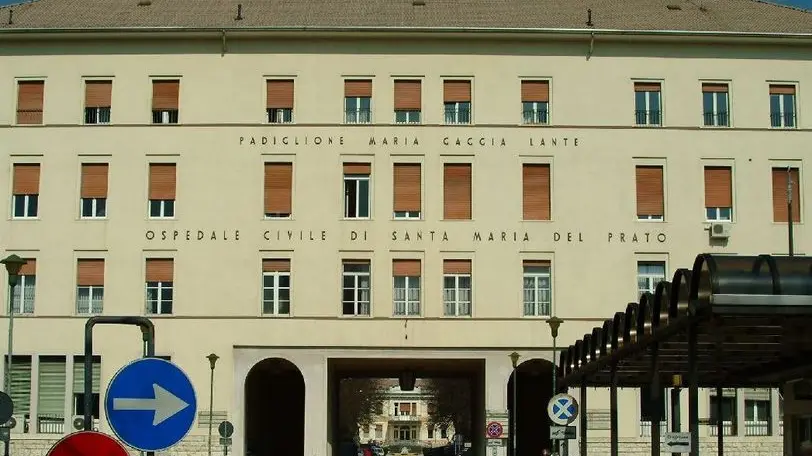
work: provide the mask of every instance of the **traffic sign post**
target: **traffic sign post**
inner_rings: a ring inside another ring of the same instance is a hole
[[[111,380],[106,393],[105,410],[108,421],[115,435],[126,444],[137,450],[149,452],[166,450],[181,441],[192,428],[197,410],[197,401],[193,385],[187,375],[173,363],[159,358],[143,358],[134,361],[123,367]]]
[[[578,404],[574,397],[564,393],[553,396],[548,404],[548,415],[553,423],[562,426],[566,426],[574,422],[578,414]]]
[[[218,426],[218,432],[220,436],[220,443],[223,448],[223,455],[226,456],[228,455],[228,447],[232,444],[232,440],[231,436],[233,435],[234,428],[232,423],[228,421],[222,421]]]
[[[671,453],[691,453],[691,432],[672,432],[663,434],[663,442],[665,447],[663,451]]]
[[[11,419],[13,415],[14,407],[13,402],[9,395],[4,392],[0,392],[0,423],[7,423]]]
[[[500,439],[503,434],[503,427],[500,422],[491,422],[487,424],[486,432],[487,438],[492,439]]]
[[[129,456],[125,448],[117,441],[111,437],[101,433],[93,431],[80,431],[66,436],[53,445],[46,456],[74,456],[78,455],[85,456]]]

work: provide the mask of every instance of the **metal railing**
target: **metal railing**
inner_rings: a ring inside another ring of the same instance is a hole
[[[791,128],[796,126],[795,122],[796,116],[794,112],[771,112],[770,116],[771,122],[771,127],[787,128]]]
[[[356,109],[352,110],[345,110],[345,122],[349,124],[370,123],[371,119],[371,110],[367,109]]]
[[[537,124],[544,125],[548,124],[548,111],[545,109],[537,109],[533,110],[526,110],[522,112],[523,124]]]
[[[455,107],[451,108],[445,108],[445,124],[469,124],[471,121],[471,114],[470,110],[464,109],[458,109]]]
[[[110,123],[111,117],[111,107],[86,107],[85,110],[84,120],[85,124],[106,124]]]
[[[649,421],[640,421],[640,437],[650,437],[652,432],[653,423]],[[661,436],[668,431],[668,425],[667,421],[660,421],[660,430]]]
[[[729,117],[728,112],[724,111],[718,112],[706,112],[703,114],[705,126],[729,126]]]
[[[179,110],[176,109],[172,110],[152,110],[152,124],[177,124],[179,117]]]
[[[635,121],[636,125],[661,125],[661,110],[635,110]]]
[[[37,421],[37,432],[45,434],[60,434],[64,433],[64,427],[65,417],[60,415],[52,414],[38,414]]]

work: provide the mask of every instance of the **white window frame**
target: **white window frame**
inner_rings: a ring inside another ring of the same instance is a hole
[[[470,317],[472,314],[472,302],[473,298],[472,291],[473,285],[472,278],[472,274],[443,274],[443,281],[444,292],[443,299],[443,308],[444,316],[449,317]],[[451,277],[454,281],[454,288],[445,288],[445,280]],[[462,278],[469,278],[470,288],[463,288],[460,284]],[[461,292],[467,290],[470,299],[467,302],[460,299]],[[448,305],[453,303],[454,307],[454,313],[448,313]],[[461,313],[461,307],[468,304],[468,313]],[[449,299],[449,293],[453,293],[453,298]]]
[[[465,125],[472,124],[472,119],[473,115],[472,111],[473,105],[472,100],[467,102],[444,102],[444,119],[446,124],[451,125]],[[469,105],[468,114],[468,121],[464,122],[460,121],[461,105],[466,103]],[[451,104],[454,108],[453,112],[452,121],[449,121],[449,109],[448,109]]]
[[[371,315],[372,292],[371,271],[371,263],[366,263],[367,268],[367,272],[346,271],[345,268],[346,265],[342,265],[342,315],[347,316],[367,316]],[[344,299],[343,292],[347,289],[343,286],[345,277],[353,277],[353,313],[350,314],[344,313]],[[360,285],[361,281],[365,276],[369,285],[368,291],[369,301],[361,301],[359,298],[362,289]],[[366,304],[366,312],[361,312],[362,308]]]
[[[703,126],[708,127],[728,127],[731,125],[730,112],[730,99],[729,86],[726,92],[703,92],[703,98],[705,93],[712,93],[712,110],[710,113],[713,117],[713,123],[710,125],[706,125],[703,117]],[[718,93],[724,93],[726,96],[725,112],[727,113],[727,123],[723,124],[719,122],[719,116],[720,110]],[[703,109],[704,107],[704,99],[703,101]]]
[[[371,175],[351,174],[344,174],[343,178],[344,192],[344,218],[349,219],[370,219],[372,210],[372,190]],[[367,210],[368,214],[365,216],[360,216],[358,215],[360,204],[362,200],[362,195],[360,195],[360,182],[365,181],[367,182],[367,193],[366,197],[367,201]],[[348,185],[355,185],[355,205],[356,215],[354,216],[349,215],[349,198],[347,194]]]
[[[112,111],[111,107],[85,107],[83,114],[83,120],[85,125],[107,125],[111,124]],[[87,122],[87,114],[88,110],[95,111],[96,122]],[[108,119],[106,122],[101,120],[103,116],[102,115],[103,110],[108,110]]]
[[[551,266],[545,266],[543,267],[523,267],[523,315],[529,317],[547,317],[551,315],[552,303],[552,287]],[[525,282],[529,279],[533,281],[533,303],[532,301],[533,311],[530,313],[527,312],[528,308],[527,293],[530,289],[527,288]],[[541,285],[546,278],[548,286],[546,288]],[[542,269],[545,271],[528,271],[528,269]],[[547,299],[546,301],[540,298],[546,293]],[[546,308],[546,312],[541,311]]]
[[[289,271],[270,271],[262,273],[263,280],[262,311],[263,315],[290,315],[290,307],[292,302],[291,295],[292,282],[291,281],[291,275]],[[280,290],[288,290],[288,312],[283,313],[279,311],[280,303]],[[265,291],[269,289],[273,291],[273,298],[270,304],[272,308],[271,312],[268,312],[266,306],[269,302],[265,300]],[[273,287],[265,287],[265,278],[270,276],[274,277],[274,282]],[[283,288],[280,284],[280,277],[287,277],[289,286]]]
[[[104,286],[77,285],[76,304],[76,315],[97,315],[103,313],[104,291]],[[87,289],[88,293],[87,304],[88,308],[86,312],[80,309],[80,295],[82,289]],[[98,304],[98,308],[96,308],[96,304]]]
[[[525,125],[549,125],[550,117],[550,112],[549,110],[550,102],[535,102],[522,102],[522,123]],[[531,105],[531,111],[524,111],[524,104],[526,103]],[[542,118],[541,113],[546,111],[546,119]],[[528,119],[527,113],[532,111],[532,117]],[[540,109],[545,108],[547,109]]]
[[[12,197],[12,219],[34,219],[38,218],[38,213],[39,203],[38,198],[39,194],[14,194]],[[22,198],[24,202],[24,215],[18,215],[15,213],[17,198]],[[36,203],[37,209],[32,215],[31,197],[36,197],[37,205]]]
[[[14,288],[14,294],[12,297],[12,302],[13,310],[15,315],[30,315],[34,313],[35,308],[36,286],[36,275],[19,275],[17,284]],[[30,308],[26,309],[25,304],[28,299],[30,303]]]
[[[662,85],[658,91],[641,91],[636,93],[645,93],[644,100],[645,123],[637,123],[637,112],[635,112],[635,125],[640,126],[663,126],[663,116],[664,112],[662,100]],[[655,93],[659,102],[659,123],[653,123],[651,117],[651,98]],[[638,111],[637,107],[635,101],[635,110]]]
[[[150,219],[174,219],[176,211],[176,200],[173,199],[169,200],[150,199],[148,202],[148,211]],[[158,202],[160,206],[159,207],[159,215],[153,215],[151,210],[153,202]],[[167,202],[171,201],[173,204],[173,215],[165,215],[167,208]]]
[[[345,123],[350,124],[370,124],[372,121],[372,97],[344,97],[344,111]],[[361,99],[369,99],[369,108],[368,112],[361,108]],[[347,106],[349,100],[352,100],[353,108],[348,109]],[[354,120],[350,120],[350,113],[354,113]],[[367,115],[367,119],[362,119],[363,115]]]
[[[705,210],[706,221],[711,222],[732,222],[732,212],[733,212],[731,207],[706,207]],[[726,209],[728,211],[727,218],[723,213]]]
[[[107,207],[106,202],[107,198],[80,198],[80,218],[85,219],[103,219],[107,217]],[[90,201],[92,215],[84,215],[83,211],[84,205],[86,201]],[[99,215],[99,204],[100,200],[104,200],[104,214]]]
[[[778,97],[779,103],[779,112],[777,113],[780,117],[780,125],[776,126],[772,126],[772,121],[771,124],[771,128],[798,128],[798,115],[799,115],[797,110],[798,106],[797,99],[797,94],[791,94],[793,112],[794,116],[793,121],[793,125],[789,126],[785,124],[785,116],[786,110],[785,103],[786,97],[783,95],[790,95],[788,94],[782,94]],[[769,115],[774,115],[771,111]]]
[[[394,123],[399,124],[421,124],[421,114],[422,114],[421,110],[413,109],[406,110],[404,109],[394,110]],[[399,121],[397,118],[399,113],[405,113],[406,117],[405,121]],[[418,119],[411,119],[416,116]]]
[[[421,217],[421,211],[394,211],[394,219],[407,220],[419,220]]]
[[[145,285],[146,294],[145,299],[146,314],[151,315],[172,315],[174,312],[175,295],[174,294],[174,281],[163,281],[151,282],[147,281]],[[152,311],[151,301],[149,298],[149,290],[153,289],[157,290],[155,302],[156,302],[156,312]],[[167,289],[172,290],[172,299],[168,301],[162,300],[162,291]],[[167,302],[172,308],[172,312],[162,312],[163,304]],[[148,284],[157,282],[157,285],[152,287]]]
[[[421,316],[421,276],[393,276],[393,316]],[[417,299],[410,299],[410,296],[416,293]],[[401,279],[404,285],[400,288],[398,283]],[[404,312],[397,311],[400,306]]]
[[[666,280],[667,274],[667,265],[665,260],[649,259],[642,260],[643,259],[637,261],[636,265],[637,269],[637,293],[638,299],[644,292],[655,293],[657,284],[661,281]],[[646,265],[656,265],[662,265],[663,271],[662,275],[651,273],[641,272],[641,266]],[[641,279],[645,280],[647,285],[645,289],[640,286]]]

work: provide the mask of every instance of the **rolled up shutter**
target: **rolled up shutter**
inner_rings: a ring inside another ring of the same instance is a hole
[[[74,356],[73,361],[73,393],[84,393],[84,356]],[[101,357],[97,356],[92,356],[92,393],[99,393],[100,389]]]
[[[53,418],[60,417],[64,418],[65,410],[66,376],[66,358],[63,356],[42,356],[39,358],[38,411],[39,417],[49,417]]]

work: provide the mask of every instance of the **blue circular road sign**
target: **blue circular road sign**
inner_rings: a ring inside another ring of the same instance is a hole
[[[105,401],[105,412],[109,423],[116,436],[128,446],[141,451],[160,451],[168,449],[182,440],[192,428],[197,413],[197,403],[194,388],[188,376],[175,364],[159,358],[142,358],[129,363],[117,372],[108,385]]]

